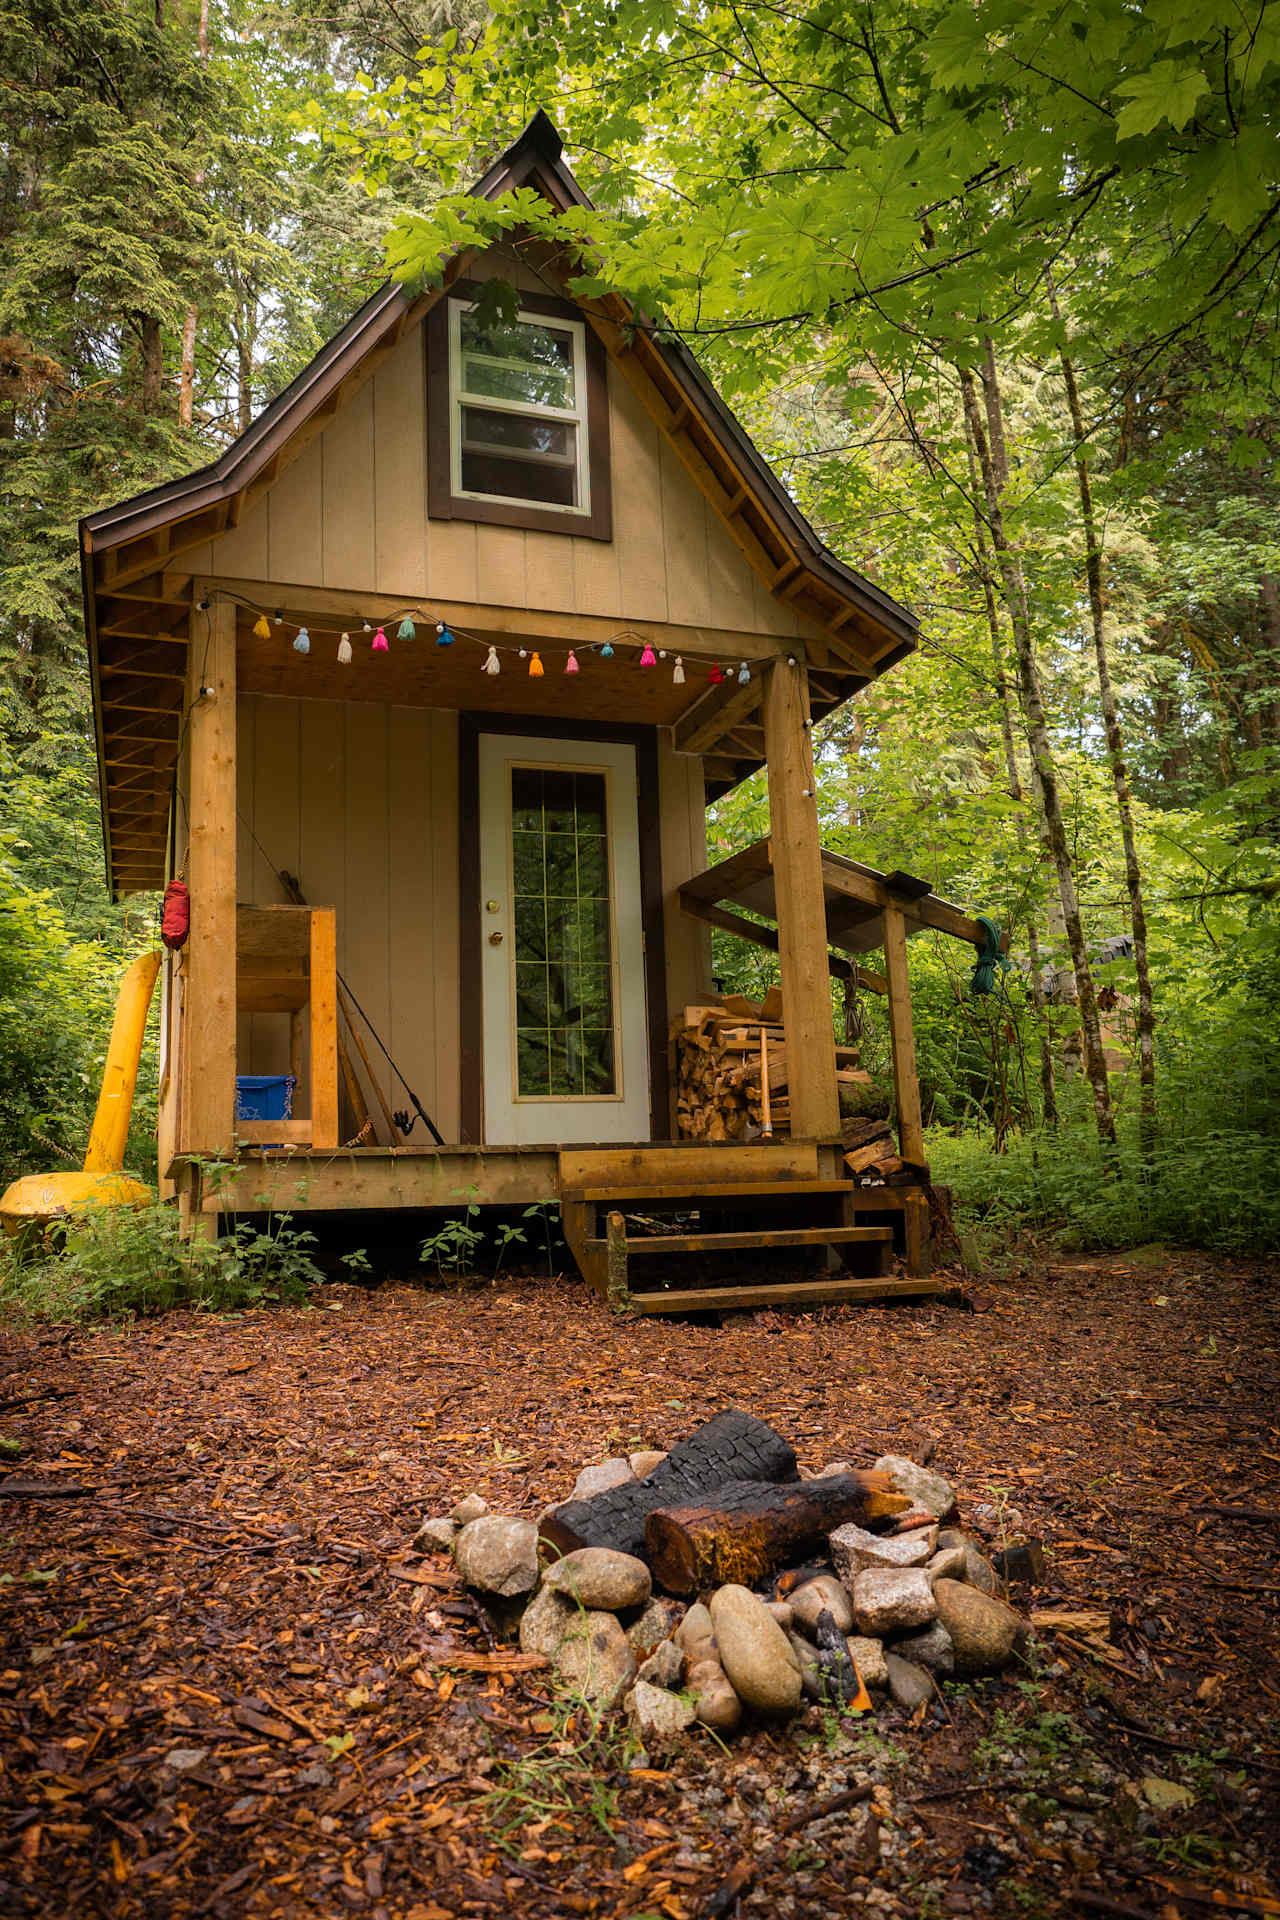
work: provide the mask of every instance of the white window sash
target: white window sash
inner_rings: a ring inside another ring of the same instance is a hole
[[[449,301],[450,462],[453,497],[498,505],[525,507],[582,519],[590,514],[590,466],[587,427],[587,384],[585,322],[558,319],[549,323],[546,316],[519,308],[516,321],[569,333],[573,344],[572,369],[576,404],[572,410],[471,392],[462,386],[461,316],[464,310],[473,311],[475,303]],[[578,505],[566,506],[522,495],[502,495],[466,489],[462,483],[463,450],[480,451],[480,444],[464,441],[461,413],[464,406],[576,426],[574,457],[539,454],[527,449],[496,448],[482,442],[485,451],[503,459],[522,460],[529,465],[562,468],[571,464],[576,470]],[[477,356],[520,368],[524,363]]]

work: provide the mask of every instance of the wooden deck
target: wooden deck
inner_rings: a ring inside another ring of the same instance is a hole
[[[280,1149],[242,1148],[235,1163],[210,1169],[180,1156],[168,1168],[191,1229],[212,1231],[221,1214],[283,1212],[328,1215],[456,1209],[469,1204],[498,1208],[559,1204],[565,1237],[584,1278],[615,1310],[665,1314],[762,1306],[802,1306],[936,1291],[928,1277],[926,1202],[916,1187],[858,1189],[844,1176],[840,1144],[785,1140],[771,1143],[641,1143],[603,1148],[499,1147]],[[906,1277],[892,1268],[895,1253],[906,1262]]]

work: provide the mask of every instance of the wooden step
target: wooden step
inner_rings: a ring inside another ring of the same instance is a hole
[[[910,1296],[925,1296],[945,1291],[929,1279],[865,1278],[834,1278],[788,1283],[631,1293],[628,1306],[635,1312],[646,1315],[806,1307],[869,1301]]]
[[[678,1199],[707,1200],[722,1198],[750,1200],[822,1195],[848,1195],[857,1191],[849,1179],[791,1179],[785,1178],[769,1181],[709,1182],[694,1180],[640,1186],[565,1188],[561,1193],[562,1203],[619,1205],[629,1201],[653,1202]]]
[[[671,1182],[737,1182],[818,1178],[818,1150],[814,1141],[785,1141],[770,1143],[665,1143],[633,1146],[561,1148],[557,1159],[562,1192],[607,1185],[656,1187]]]
[[[828,1227],[774,1229],[670,1235],[626,1236],[627,1256],[762,1250],[783,1247],[810,1247],[861,1243],[884,1244],[892,1241],[892,1229],[880,1226]],[[606,1242],[590,1243],[603,1248]]]

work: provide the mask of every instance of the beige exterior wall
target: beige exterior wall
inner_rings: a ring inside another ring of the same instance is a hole
[[[242,695],[238,703],[238,898],[242,903],[281,904],[284,896],[275,876],[281,868],[297,876],[309,904],[336,908],[339,968],[448,1142],[459,1138],[461,1075],[481,1068],[459,1058],[458,715],[439,710]],[[673,753],[667,734],[659,733],[659,790],[669,1004],[674,1007],[701,996],[709,979],[709,930],[679,911],[674,889],[706,864],[702,761]],[[269,1073],[288,1071],[288,1017],[242,1014],[237,1039],[240,1072]],[[393,1108],[408,1104],[368,1036],[361,1032]],[[429,1144],[419,1121],[414,1142]]]
[[[804,630],[793,611],[768,592],[624,380],[609,366],[613,539],[607,543],[565,534],[426,519],[426,380],[423,326],[416,326],[231,530],[183,561],[194,573],[391,595],[406,602],[458,601],[790,636]],[[527,271],[495,254],[482,258],[474,277],[503,272],[530,290],[546,291]]]
[[[437,710],[242,695],[238,705],[238,900],[279,905],[284,897],[274,874],[281,868],[297,875],[309,904],[337,909],[338,967],[446,1139],[455,1142],[459,1134],[457,715]],[[288,1069],[288,1017],[255,1015],[240,1017],[239,1070],[262,1074]],[[366,1032],[361,1033],[393,1109],[409,1104]],[[419,1121],[413,1143],[431,1145]]]

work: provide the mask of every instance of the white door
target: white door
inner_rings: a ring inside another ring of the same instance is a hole
[[[631,746],[505,735],[480,735],[479,782],[485,1142],[490,1145],[646,1141],[651,1133],[635,748]]]

